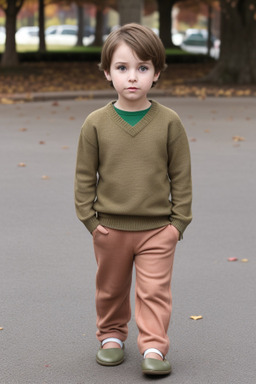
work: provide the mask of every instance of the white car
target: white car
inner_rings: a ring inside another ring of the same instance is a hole
[[[0,27],[0,45],[6,44],[5,43],[6,36],[5,29],[4,27]]]
[[[173,30],[171,37],[172,37],[172,41],[175,46],[180,46],[182,43],[184,39],[184,34],[180,32],[174,31]]]
[[[185,38],[181,44],[180,46],[184,51],[192,53],[201,54],[207,54],[208,50],[207,46],[208,40],[207,42],[208,37],[207,32],[206,30],[188,30]],[[220,41],[213,38],[212,41],[210,51],[210,56],[216,59],[220,58],[219,57],[220,51]]]
[[[34,27],[22,27],[17,31],[15,35],[15,39],[17,44],[20,45],[24,44],[25,45],[29,44],[38,45],[39,43],[39,28],[36,26],[32,26]]]
[[[59,25],[57,26],[52,26],[47,28],[45,32],[45,36],[46,44],[49,45],[58,45],[71,46],[75,46],[77,42],[78,27],[75,25]],[[83,39],[83,43],[84,45],[88,45],[93,42],[94,38],[94,34],[89,36],[84,36]]]

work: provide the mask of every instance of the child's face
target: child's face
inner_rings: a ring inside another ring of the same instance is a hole
[[[111,81],[118,94],[118,105],[124,108],[133,104],[142,105],[147,99],[147,94],[151,88],[153,82],[158,80],[159,73],[156,74],[152,61],[143,61],[137,57],[135,53],[126,43],[122,42],[117,47],[113,55],[109,72],[104,71],[107,80]]]

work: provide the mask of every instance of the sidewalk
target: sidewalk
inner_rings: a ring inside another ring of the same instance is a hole
[[[131,294],[132,318],[129,324],[129,337],[126,343],[126,360],[122,365],[112,368],[97,366],[95,355],[99,345],[96,339],[94,296],[96,263],[93,255],[92,238],[76,217],[73,200],[73,185],[77,143],[82,123],[89,113],[110,101],[114,96],[103,98],[89,97],[85,100],[63,100],[0,105],[0,151],[1,217],[0,226],[1,240],[0,263],[0,327],[1,361],[0,384],[136,384],[152,382],[179,384],[255,384],[256,336],[255,276],[256,272],[255,252],[256,244],[254,233],[255,222],[256,161],[255,98],[175,98],[154,96],[156,100],[178,112],[186,128],[191,148],[193,179],[193,220],[177,248],[173,278],[173,312],[169,333],[171,347],[168,356],[173,367],[172,376],[159,379],[143,377],[140,368],[141,359],[136,346],[137,329],[134,318],[134,280]],[[202,315],[202,320],[190,320],[191,315]]]
[[[234,98],[239,97],[246,97],[244,98],[256,97],[256,89],[253,89],[245,87],[240,87],[236,88],[231,86],[227,86],[222,88],[212,86],[207,86],[203,85],[186,85],[174,86],[168,89],[161,89],[155,88],[150,91],[149,97],[177,97],[181,98],[188,97],[195,97],[203,100],[208,97]],[[22,102],[37,102],[42,101],[65,100],[88,99],[96,99],[115,98],[116,93],[114,90],[106,88],[105,90],[74,91],[48,92],[34,92],[24,93],[0,94],[0,104],[10,104]]]
[[[78,91],[53,92],[45,92],[25,93],[21,93],[9,95],[3,95],[2,98],[0,94],[0,103],[2,99],[9,100],[11,105],[11,101],[16,102],[24,101],[27,102],[52,101],[53,100],[64,100],[87,99],[96,99],[115,98],[116,94],[115,90],[109,89],[104,90]],[[155,97],[168,96],[168,91],[153,89],[150,94]],[[8,104],[8,102],[5,103]]]

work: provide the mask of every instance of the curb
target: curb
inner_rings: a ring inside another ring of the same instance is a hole
[[[0,102],[4,100],[12,102],[18,102],[22,101],[27,102],[52,101],[55,100],[63,100],[86,99],[99,99],[108,98],[112,99],[116,98],[116,92],[111,90],[98,90],[96,91],[74,91],[56,92],[30,93],[26,93],[7,95],[0,95]],[[172,96],[171,92],[160,90],[153,90],[149,93],[149,97],[163,97]]]

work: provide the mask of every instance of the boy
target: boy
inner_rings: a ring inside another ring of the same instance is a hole
[[[191,178],[189,145],[185,131],[179,118],[175,112],[147,98],[148,91],[157,81],[161,72],[165,67],[165,51],[161,41],[150,29],[133,23],[126,25],[111,33],[103,46],[100,67],[117,92],[118,96],[117,100],[90,114],[85,121],[81,131],[78,148],[75,187],[75,203],[78,217],[92,234],[97,265],[96,285],[97,337],[101,344],[96,357],[97,362],[102,365],[113,366],[122,363],[124,359],[124,343],[128,334],[128,324],[131,315],[130,302],[130,292],[133,263],[136,269],[135,316],[139,332],[137,343],[140,353],[144,355],[142,370],[144,374],[163,375],[171,373],[171,366],[165,357],[169,348],[169,340],[167,334],[172,308],[172,300],[170,287],[175,247],[192,218],[191,213]]]

